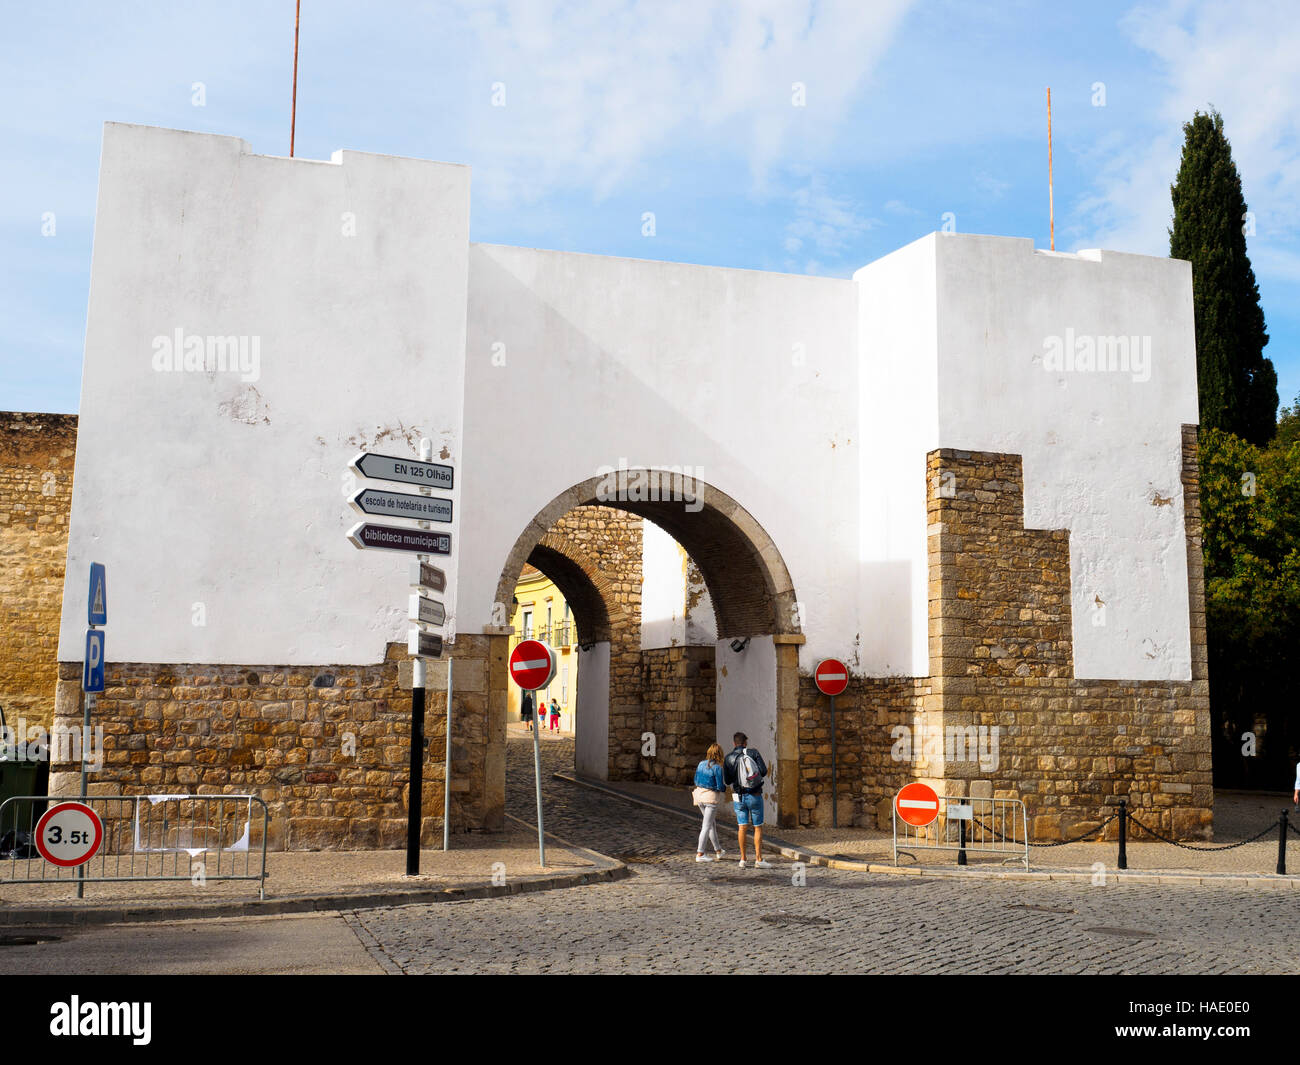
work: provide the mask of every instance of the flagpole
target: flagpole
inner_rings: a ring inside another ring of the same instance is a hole
[[[1054,201],[1053,178],[1052,138],[1051,119],[1051,89],[1047,87],[1047,123],[1049,158],[1049,212],[1050,250],[1055,250],[1054,231]]]
[[[294,157],[296,125],[296,95],[298,72],[298,55],[300,14],[301,0],[296,0],[295,21],[293,80],[291,115],[290,157]]]

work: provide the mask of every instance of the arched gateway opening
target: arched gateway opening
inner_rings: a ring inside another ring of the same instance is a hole
[[[733,497],[686,474],[634,468],[592,478],[565,491],[542,507],[517,539],[501,570],[494,601],[508,605],[525,563],[549,576],[570,605],[577,628],[577,713],[575,771],[582,776],[678,783],[713,738],[729,750],[731,733],[741,729],[768,756],[775,770],[768,800],[775,805],[777,823],[794,824],[797,818],[798,776],[797,746],[798,646],[803,640],[795,590],[778,548],[757,521]],[[712,605],[717,638],[707,668],[692,680],[697,685],[715,677],[706,712],[677,715],[656,713],[656,671],[652,653],[641,651],[639,589],[632,595],[628,574],[565,534],[583,508],[610,508],[650,520],[675,540],[698,568]],[[489,705],[504,718],[509,681],[504,668],[489,673]],[[500,781],[487,781],[490,793],[504,789],[504,749],[487,760],[488,773],[501,773]],[[502,627],[490,630],[503,644],[494,658],[501,659],[512,630]],[[491,730],[504,748],[504,726]]]

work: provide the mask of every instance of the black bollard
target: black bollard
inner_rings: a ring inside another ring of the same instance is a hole
[[[1127,835],[1127,802],[1122,799],[1119,804],[1118,854],[1117,868],[1121,870],[1127,870],[1127,855],[1126,851]]]
[[[964,818],[959,821],[959,849],[956,863],[960,866],[964,866],[968,865],[967,858],[966,843],[967,839],[966,822]]]
[[[1286,875],[1286,839],[1288,815],[1287,809],[1283,808],[1280,814],[1279,822],[1278,855],[1276,869],[1277,874]]]

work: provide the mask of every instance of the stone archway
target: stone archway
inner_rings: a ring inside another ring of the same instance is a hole
[[[576,508],[594,506],[611,507],[650,519],[671,535],[690,554],[704,579],[715,613],[720,660],[717,728],[729,738],[733,721],[775,756],[775,798],[781,824],[796,824],[798,796],[798,646],[803,643],[794,585],[776,544],[751,514],[729,495],[697,479],[677,472],[622,468],[575,485],[543,506],[517,539],[502,568],[495,601],[508,604],[524,562],[531,562],[563,587],[567,579],[596,632],[603,620],[596,599],[608,610],[609,596],[601,593],[603,574],[595,577],[548,539],[557,521]],[[642,725],[637,708],[611,706],[608,745],[611,777],[636,756]],[[499,698],[489,700],[504,711],[506,675],[504,669],[492,675],[500,687]],[[506,642],[510,638],[508,626],[488,630]],[[721,696],[725,687],[738,708],[732,708]],[[758,732],[748,725],[761,722]]]

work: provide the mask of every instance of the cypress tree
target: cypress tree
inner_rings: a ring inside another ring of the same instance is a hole
[[[1272,362],[1262,354],[1268,339],[1256,281],[1246,249],[1245,221],[1246,208],[1240,180],[1218,111],[1195,112],[1192,120],[1184,125],[1185,141],[1176,182],[1171,188],[1174,221],[1170,233],[1170,256],[1192,262],[1200,421],[1202,429],[1222,429],[1261,447],[1271,439],[1276,429],[1277,381]]]

